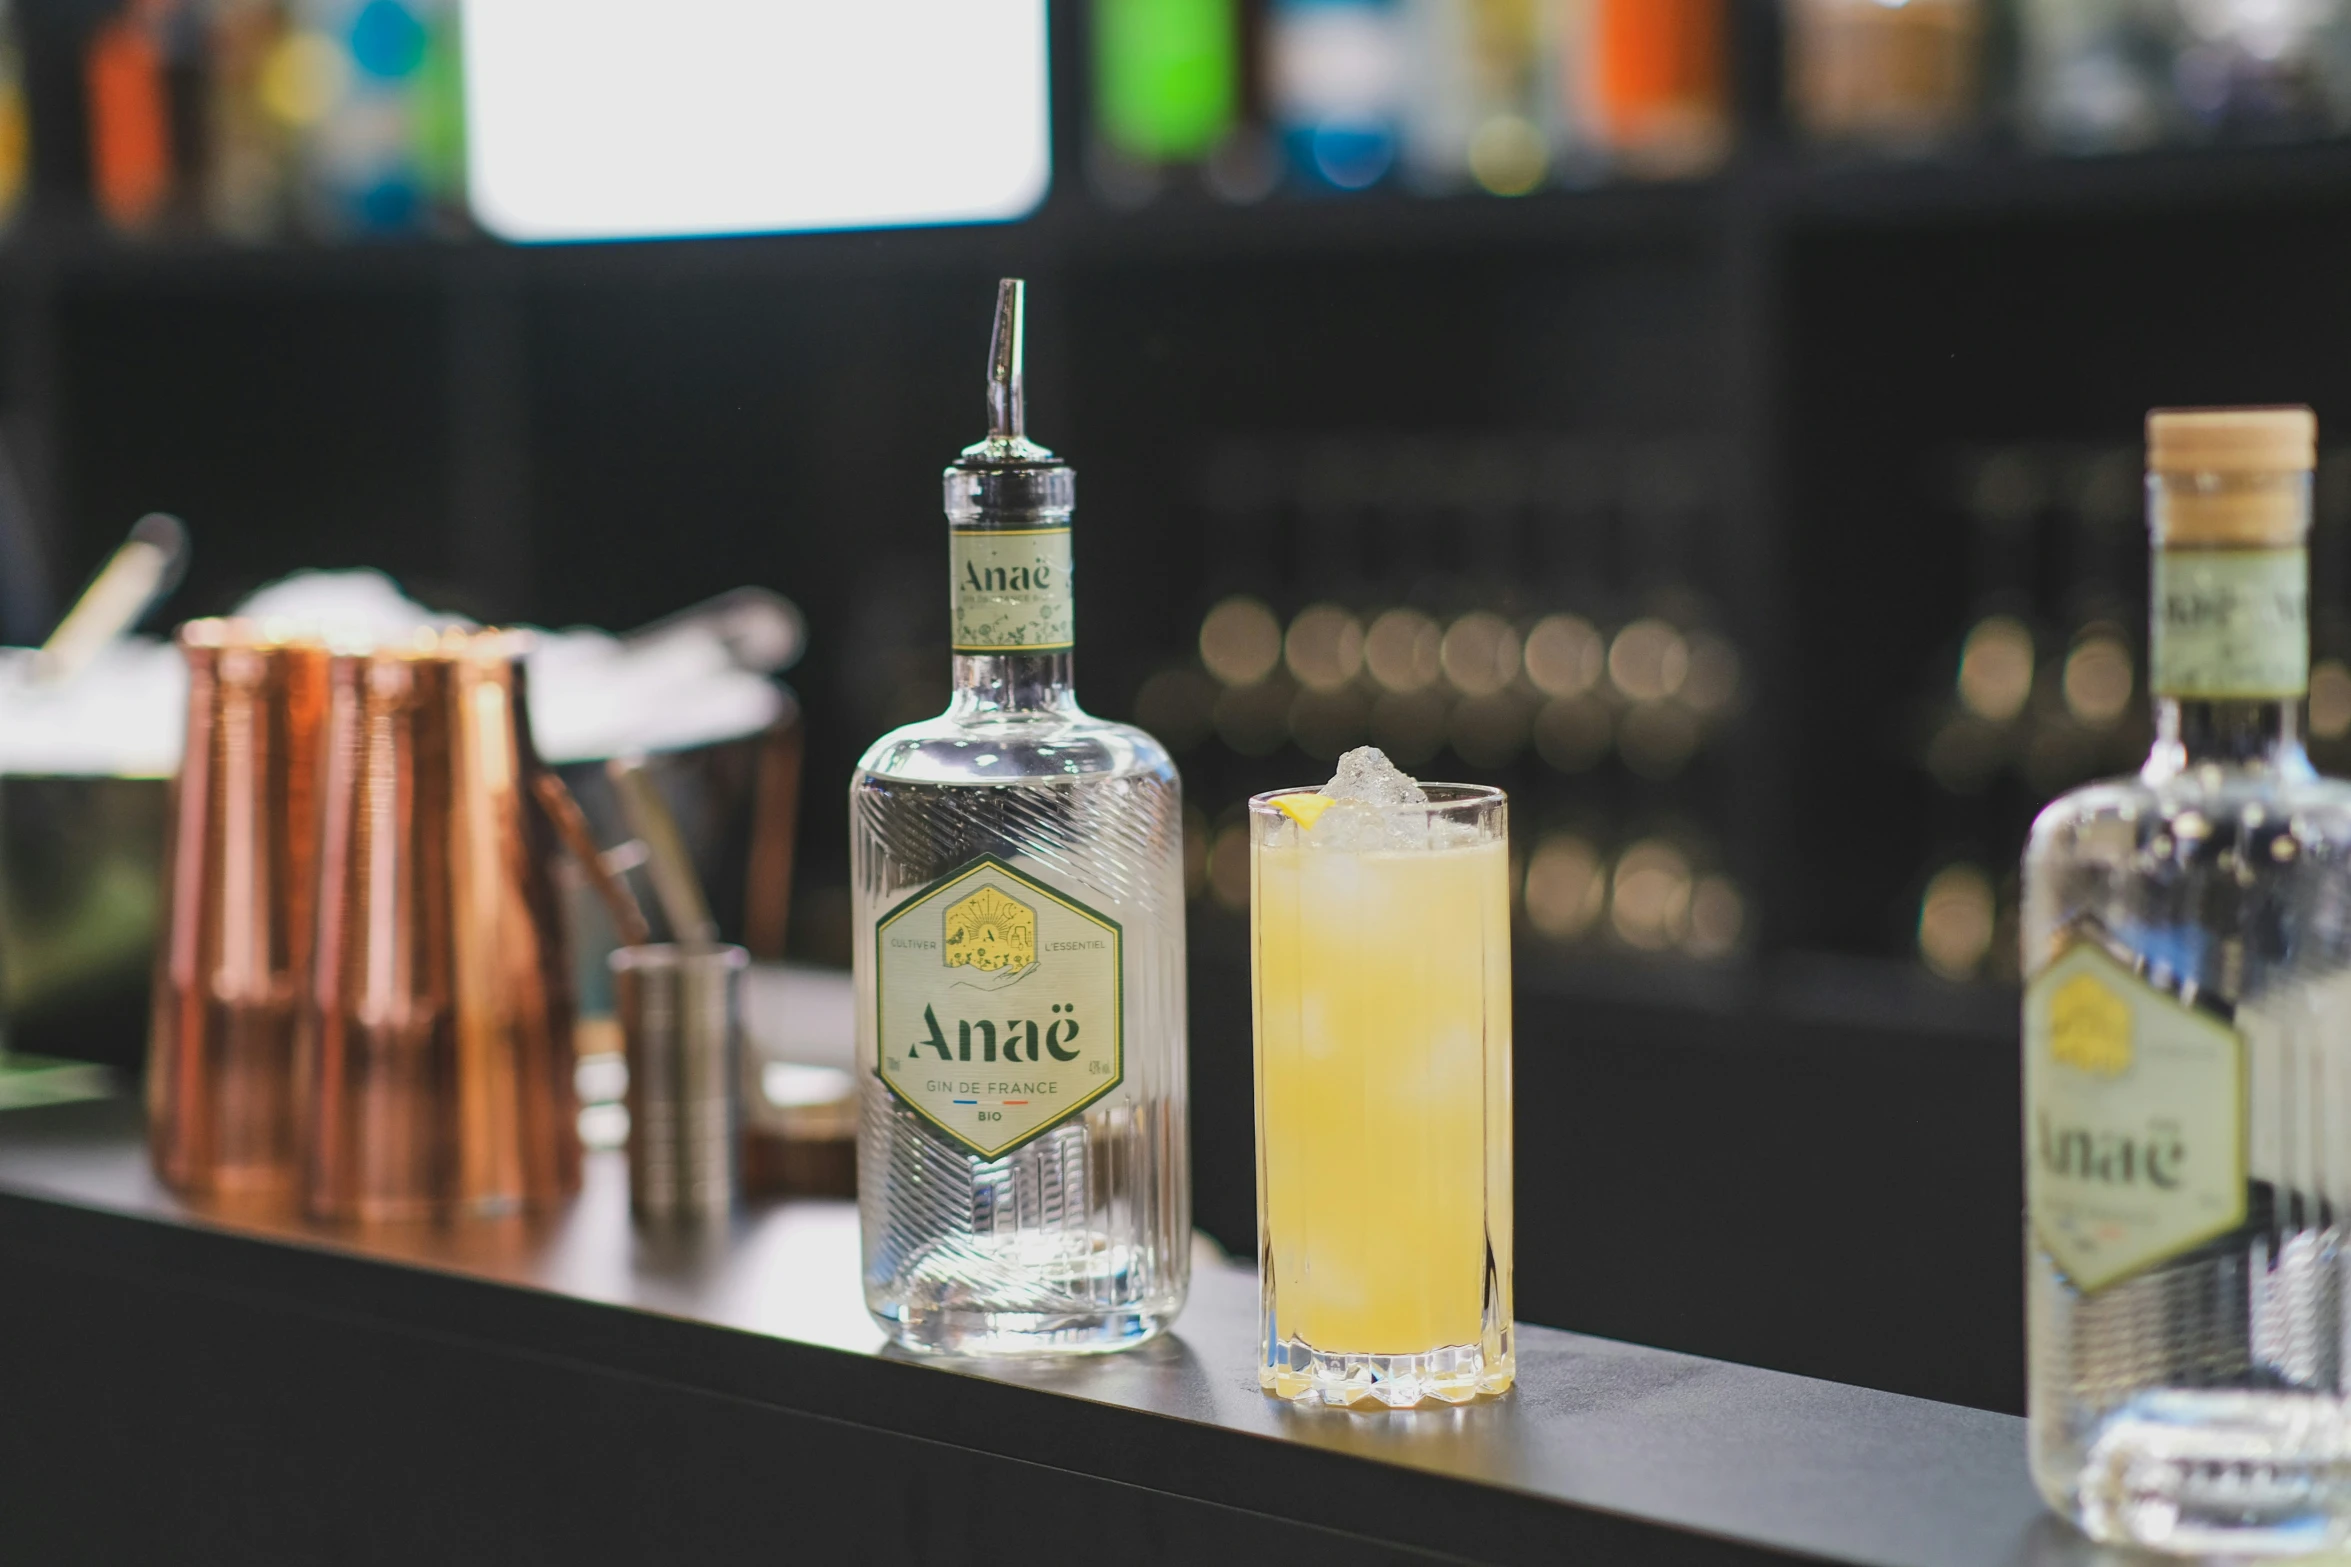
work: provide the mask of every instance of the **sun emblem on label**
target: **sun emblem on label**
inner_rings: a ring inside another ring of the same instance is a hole
[[[985,972],[1027,968],[1036,961],[1036,910],[993,887],[984,887],[945,910],[943,961],[948,968],[969,967]]]
[[[2082,973],[2065,982],[2050,998],[2050,1054],[2055,1061],[2096,1076],[2113,1079],[2128,1070],[2132,1062],[2132,1012],[2129,1002],[2114,993],[2094,974]]]

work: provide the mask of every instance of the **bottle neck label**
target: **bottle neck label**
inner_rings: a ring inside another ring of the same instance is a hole
[[[2230,1022],[2154,987],[2109,954],[2094,937],[2083,936],[2027,985],[2023,1019],[2027,1211],[2038,1242],[2078,1290],[2094,1292],[2239,1228],[2247,1213],[2245,1046]]]
[[[1063,527],[997,530],[950,529],[952,583],[952,652],[968,655],[1064,652],[1074,647],[1074,610],[1070,529]]]
[[[1123,932],[1118,922],[992,855],[983,855],[916,892],[879,919],[874,938],[875,1071],[888,1090],[953,1144],[982,1159],[1000,1158],[1080,1112],[1123,1081]]]
[[[2150,625],[2150,687],[2156,696],[2190,700],[2289,700],[2303,695],[2308,684],[2307,561],[2305,549],[2159,550],[2154,555]]]

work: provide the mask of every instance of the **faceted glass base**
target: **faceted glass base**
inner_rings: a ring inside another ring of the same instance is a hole
[[[1514,1378],[1514,1357],[1506,1352],[1490,1359],[1478,1344],[1449,1346],[1418,1354],[1375,1355],[1320,1352],[1296,1340],[1279,1341],[1258,1374],[1261,1388],[1279,1397],[1343,1406],[1375,1401],[1389,1407],[1410,1407],[1426,1399],[1456,1404],[1509,1391]]]
[[[2351,1453],[2346,1453],[2344,1417],[2339,1401],[2327,1395],[2203,1390],[2163,1392],[2143,1397],[2107,1421],[2088,1453],[2076,1485],[2074,1518],[2094,1540],[2178,1555],[2279,1558],[2340,1549],[2351,1530]]]
[[[1173,1319],[1174,1311],[1117,1310],[1081,1313],[1027,1313],[962,1310],[927,1310],[895,1316],[880,1310],[873,1314],[897,1344],[917,1353],[987,1357],[1044,1357],[1116,1352],[1138,1346],[1162,1332]]]

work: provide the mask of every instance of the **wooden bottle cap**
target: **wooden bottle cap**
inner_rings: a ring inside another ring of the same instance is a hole
[[[2162,547],[2211,548],[2272,548],[2301,546],[2309,524],[2307,484],[2287,483],[2316,467],[2316,417],[2306,405],[2152,410],[2146,420],[2147,471],[2161,477],[2209,476],[2215,483],[2193,487],[2160,487],[2154,519],[2157,542]]]

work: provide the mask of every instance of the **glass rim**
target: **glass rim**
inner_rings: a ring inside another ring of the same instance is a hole
[[[1498,786],[1426,781],[1418,781],[1420,787],[1432,797],[1423,803],[1406,802],[1375,807],[1388,812],[1445,813],[1467,813],[1482,807],[1507,803],[1507,792]],[[1301,785],[1267,791],[1251,796],[1247,803],[1251,814],[1282,814],[1274,803],[1281,798],[1322,794],[1322,785]]]

